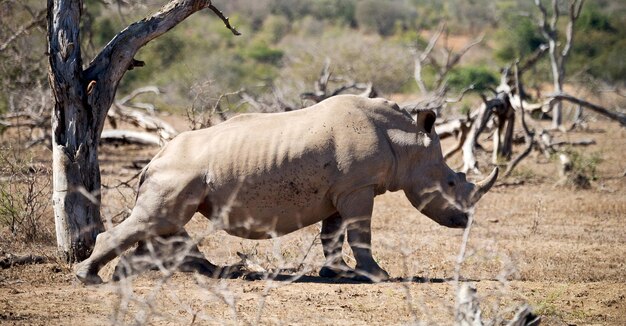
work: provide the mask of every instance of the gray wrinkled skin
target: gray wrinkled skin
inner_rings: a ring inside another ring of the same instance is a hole
[[[117,253],[146,238],[177,233],[198,211],[232,235],[250,239],[264,239],[280,236],[322,221],[322,241],[327,262],[319,275],[326,276],[343,275],[373,281],[385,280],[389,276],[372,258],[370,225],[374,197],[387,191],[403,190],[413,206],[438,223],[450,227],[465,227],[468,219],[467,212],[495,181],[497,170],[485,182],[477,185],[467,182],[464,175],[452,171],[443,160],[439,140],[433,128],[435,116],[432,111],[419,111],[414,118],[389,100],[346,95],[333,97],[308,108],[292,112],[265,114],[244,114],[207,129],[182,133],[165,146],[142,172],[136,205],[129,218],[114,228],[99,235],[92,256],[76,267],[77,277],[86,284],[102,282],[97,273],[101,266],[115,257]],[[341,258],[341,247],[346,232],[357,262],[356,270],[351,270]]]

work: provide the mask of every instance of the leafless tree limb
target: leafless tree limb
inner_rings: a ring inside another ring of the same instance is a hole
[[[451,55],[449,60],[447,61],[446,66],[449,70],[453,67],[458,64],[463,55],[464,55],[473,47],[481,43],[483,43],[482,42],[484,38],[484,34],[481,34],[478,38],[465,45],[460,51]]]
[[[475,85],[473,84],[470,85],[462,90],[456,98],[449,98],[445,99],[445,102],[448,103],[457,103],[461,101],[467,93],[475,89]]]
[[[115,101],[113,106],[109,110],[107,114],[108,119],[113,128],[117,128],[117,119],[121,120],[151,132],[157,132],[162,139],[162,143],[173,138],[178,133],[175,128],[168,123],[159,118],[154,115],[155,111],[154,105],[147,103],[134,103],[130,101],[140,95],[147,93],[160,94],[160,90],[155,86],[145,86],[132,91],[129,95],[125,96],[119,101]],[[131,108],[139,108],[144,109],[148,112],[146,113]],[[132,139],[137,138],[135,134]],[[146,144],[151,144],[149,140]],[[141,143],[139,140],[135,143]]]
[[[545,44],[541,44],[536,50],[521,63],[521,67],[519,69],[519,74],[520,76],[529,69],[536,65],[536,64],[548,51],[549,47]]]
[[[423,51],[420,51],[417,46],[412,47],[410,50],[414,58],[414,78],[422,94],[425,95],[430,92],[424,82],[422,76],[423,67],[427,64],[431,65],[436,70],[436,78],[433,86],[433,90],[440,91],[444,89],[447,90],[445,83],[445,79],[448,74],[460,61],[463,56],[473,47],[479,44],[483,41],[484,35],[479,36],[478,38],[468,43],[458,52],[454,52],[447,44],[448,32],[447,25],[445,22],[440,24],[437,30],[431,37],[428,44]],[[436,58],[433,54],[433,50],[438,41],[441,39],[441,35],[444,35],[444,44],[441,49],[442,55],[442,59]]]
[[[124,105],[135,107],[137,107],[137,104],[130,103],[134,98],[142,94],[148,93],[152,93],[156,95],[157,95],[161,94],[161,90],[158,87],[154,86],[145,86],[134,90],[128,95],[125,96],[121,99],[118,102]],[[153,111],[149,113],[154,113]]]
[[[45,21],[46,15],[46,10],[44,9],[37,12],[30,21],[19,27],[10,37],[0,44],[0,53],[6,50],[10,44],[23,34],[32,28],[39,26],[43,22]]]
[[[241,35],[241,33],[234,28],[230,23],[229,18],[224,15],[220,10],[211,4],[208,7],[222,20],[227,28],[235,35]]]
[[[555,93],[562,93],[565,75],[565,64],[569,55],[573,40],[574,30],[574,25],[580,14],[584,0],[570,0],[569,20],[566,29],[566,40],[559,54],[558,47],[559,47],[557,25],[560,14],[557,0],[552,0],[552,15],[549,25],[547,21],[548,17],[547,9],[543,5],[541,0],[535,0],[535,4],[539,8],[541,15],[538,23],[545,38],[548,42],[552,74]],[[562,129],[562,106],[560,100],[551,105],[553,120],[552,127],[558,129]]]
[[[372,98],[378,96],[371,82],[367,83],[359,83],[344,77],[331,78],[332,74],[330,70],[330,59],[326,58],[324,65],[319,77],[316,81],[314,87],[314,92],[305,92],[300,94],[300,97],[305,100],[310,100],[316,103],[318,103],[330,97],[335,96],[352,89],[363,91],[358,95]],[[335,82],[340,81],[345,81],[345,83],[334,90],[330,91],[328,87],[331,81]]]
[[[556,93],[554,94],[550,94],[546,96],[549,100],[548,102],[549,104],[554,101],[558,101],[563,100],[577,104],[585,107],[590,109],[595,112],[605,116],[620,123],[622,126],[626,126],[626,114],[616,111],[612,111],[592,103],[588,102],[565,93]]]
[[[422,94],[427,94],[428,91],[424,82],[422,78],[422,69],[423,65],[430,56],[431,53],[439,38],[443,32],[446,26],[446,22],[440,24],[438,29],[431,37],[426,47],[423,51],[419,51],[417,45],[411,49],[414,57],[414,78],[419,87]]]
[[[488,122],[493,118],[496,129],[493,136],[494,147],[493,145],[492,164],[498,164],[499,157],[509,158],[512,153],[512,144],[514,120],[514,111],[510,102],[509,93],[503,92],[498,92],[494,98],[488,100],[483,94],[482,96],[484,103],[480,108],[471,129],[463,146],[463,172],[470,172],[479,173],[478,166],[474,153],[478,138],[485,128]]]
[[[523,106],[523,101],[520,101],[520,106],[518,110],[523,130],[524,130],[526,147],[524,151],[519,154],[512,160],[508,164],[504,176],[507,177],[511,174],[513,170],[532,150],[535,143],[534,136],[534,131],[530,131],[526,123],[525,116],[525,110]],[[521,86],[520,84],[519,75],[518,62],[516,61],[514,66],[515,88],[520,90]]]

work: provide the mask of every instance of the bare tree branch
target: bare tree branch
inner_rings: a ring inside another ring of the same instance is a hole
[[[331,78],[330,63],[331,65],[330,59],[326,58],[324,65],[319,77],[315,82],[314,87],[316,89],[312,92],[305,92],[300,94],[300,97],[305,100],[311,100],[316,103],[318,103],[330,97],[338,95],[346,91],[353,89],[363,91],[359,96],[373,97],[377,96],[377,93],[373,87],[372,83],[358,83],[348,78],[341,77]],[[346,83],[331,91],[329,90],[328,85],[331,81],[335,82],[342,81]]]
[[[464,55],[473,47],[479,44],[483,41],[485,35],[481,34],[478,38],[465,45],[460,51],[452,55],[450,60],[448,61],[447,65],[448,69],[450,69],[454,66],[458,64],[463,55]]]
[[[422,78],[422,67],[428,58],[429,59],[431,53],[438,40],[445,28],[446,24],[445,22],[440,24],[438,30],[431,37],[426,47],[423,51],[419,52],[417,45],[411,49],[414,57],[414,78],[419,87],[422,94],[426,94],[428,91]]]
[[[417,45],[410,50],[414,58],[414,78],[422,94],[425,95],[430,92],[424,82],[422,76],[422,70],[424,65],[429,64],[436,70],[436,77],[432,89],[438,91],[447,90],[445,83],[446,77],[453,68],[458,65],[462,57],[472,48],[483,41],[484,35],[479,36],[478,38],[468,43],[458,52],[454,52],[452,48],[448,46],[448,39],[449,31],[445,22],[439,25],[438,29],[431,37],[427,46],[423,51],[419,51]],[[438,60],[433,54],[433,50],[435,46],[440,39],[442,34],[444,35],[443,44],[441,48],[442,58]]]
[[[118,102],[125,105],[129,105],[127,104],[136,97],[142,94],[148,93],[152,93],[158,96],[161,92],[159,88],[155,86],[145,86],[136,89],[131,92],[130,94],[125,96],[121,99]]]
[[[519,69],[519,71],[520,77],[527,70],[533,67],[547,52],[549,48],[546,44],[541,44],[530,56],[526,58]]]
[[[468,92],[474,90],[476,85],[472,84],[467,87],[463,89],[457,97],[458,98],[446,98],[445,101],[447,103],[457,103],[461,101]]]
[[[524,151],[519,154],[512,160],[508,164],[504,176],[507,177],[511,174],[513,170],[532,150],[535,143],[534,136],[534,131],[531,132],[528,128],[525,118],[525,110],[523,105],[523,101],[520,101],[518,110],[520,115],[521,123],[524,131],[526,147]],[[518,61],[516,61],[514,65],[515,88],[520,90],[521,86],[519,74]]]
[[[89,97],[89,101],[92,106],[99,107],[98,103],[112,103],[116,87],[128,68],[137,66],[138,61],[133,58],[138,50],[152,40],[166,32],[197,11],[210,7],[235,35],[240,35],[230,24],[227,18],[218,10],[212,8],[211,1],[205,0],[174,0],[165,5],[158,12],[147,18],[132,24],[113,38],[93,60],[83,74],[83,79],[88,82],[95,81],[94,95]],[[99,111],[98,122],[100,122],[99,130],[102,130],[107,108]]]
[[[45,21],[46,15],[46,10],[42,9],[33,16],[32,20],[21,26],[6,40],[0,44],[0,52],[5,51],[10,44],[23,34],[32,28],[36,27],[40,24]]]
[[[545,96],[551,100],[547,101],[550,103],[554,101],[565,100],[576,104],[581,105],[594,111],[595,112],[603,115],[619,122],[622,126],[626,126],[626,114],[616,111],[612,111],[597,105],[564,93],[558,94],[550,94]]]
[[[566,42],[564,47],[560,55],[564,58],[568,56],[570,51],[573,39],[574,25],[580,14],[584,0],[571,0],[570,5],[569,20],[566,29]]]
[[[566,62],[569,55],[573,40],[574,25],[580,14],[584,0],[570,0],[570,8],[569,19],[566,31],[566,40],[560,52],[557,51],[559,47],[557,25],[560,13],[557,0],[552,0],[552,15],[549,27],[547,24],[547,10],[543,5],[541,0],[535,0],[535,4],[539,9],[541,13],[541,17],[538,23],[544,36],[548,42],[552,74],[555,93],[562,93],[565,76]],[[562,106],[560,101],[551,104],[550,108],[553,112],[553,120],[552,127],[556,129],[562,129]]]
[[[235,35],[241,35],[241,33],[231,26],[229,19],[229,18],[224,16],[223,12],[222,12],[217,8],[211,4],[210,3],[209,7],[224,23],[227,28]]]

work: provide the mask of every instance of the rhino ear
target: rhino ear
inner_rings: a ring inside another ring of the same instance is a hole
[[[425,130],[427,134],[429,134],[433,131],[435,122],[436,120],[436,114],[431,110],[420,110],[415,113],[415,118],[418,128]]]

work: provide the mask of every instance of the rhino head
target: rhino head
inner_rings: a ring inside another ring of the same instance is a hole
[[[439,138],[434,129],[434,124],[436,117],[435,113],[430,110],[417,111],[414,117],[417,129],[416,143],[413,147],[412,155],[408,155],[411,162],[407,165],[407,176],[403,189],[411,204],[425,215],[441,225],[454,228],[463,228],[467,226],[468,220],[468,215],[479,200],[495,183],[498,173],[497,166],[486,179],[476,183],[468,182],[464,173],[457,173],[448,166],[443,158]]]

